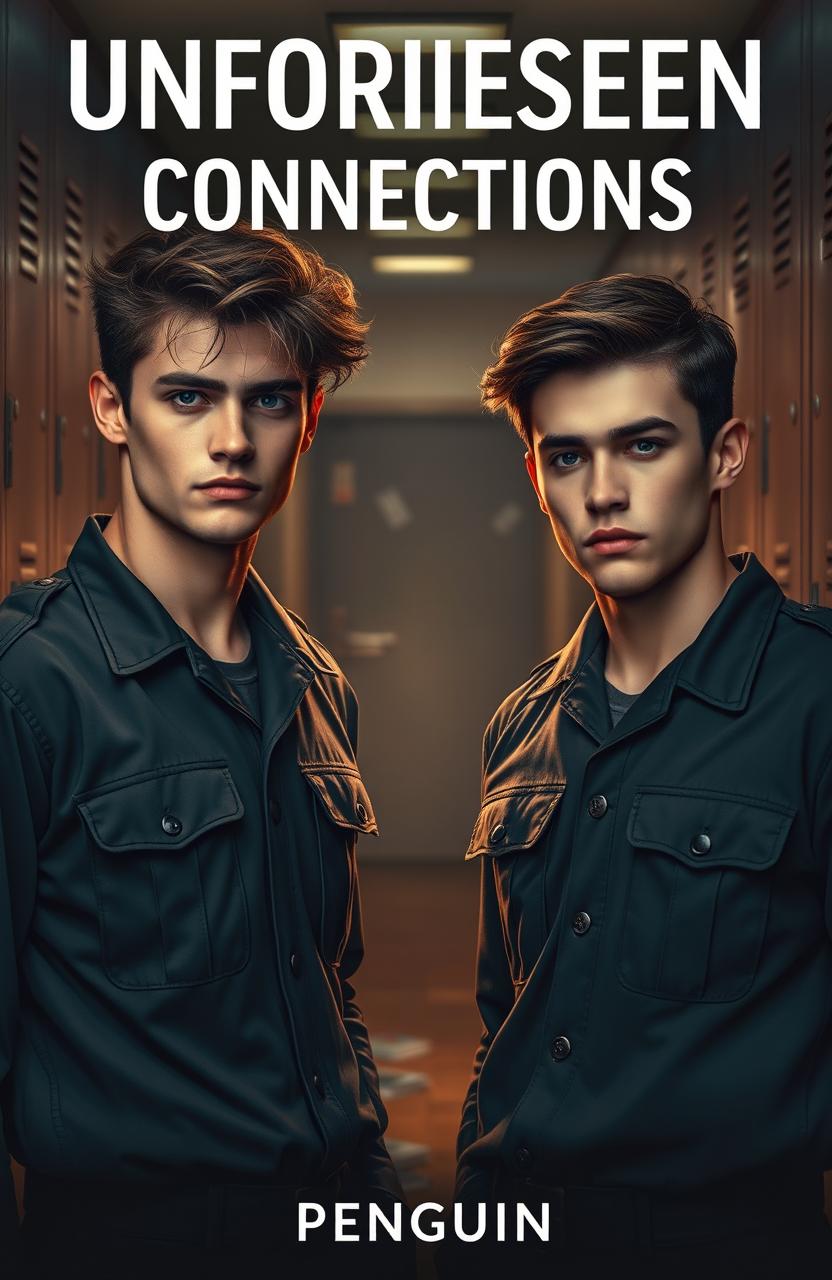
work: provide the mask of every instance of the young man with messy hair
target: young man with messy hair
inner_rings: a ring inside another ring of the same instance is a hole
[[[119,450],[121,494],[112,517],[89,517],[64,569],[14,592],[0,608],[0,1066],[6,1147],[26,1168],[22,1263],[32,1277],[315,1275],[316,1245],[297,1245],[298,1202],[398,1202],[402,1193],[381,1137],[387,1120],[352,979],[363,955],[354,845],[360,832],[376,833],[372,807],[356,763],[357,702],[332,657],[269,592],[250,564],[260,530],[288,499],[300,457],[313,442],[326,389],[342,382],[366,358],[365,331],[348,278],[281,234],[240,225],[220,234],[187,227],[166,235],[148,231],[89,271],[102,366],[89,379],[97,429]],[[20,1240],[8,1170],[1,1245],[7,1276]]]
[[[484,404],[507,410],[525,445],[528,476],[562,553],[596,595],[572,639],[501,704],[484,735],[482,808],[467,855],[482,871],[477,996],[484,1029],[460,1123],[457,1196],[473,1205],[516,1200],[549,1212],[548,1242],[519,1244],[518,1276],[819,1278],[832,1269],[832,1234],[823,1214],[823,1170],[832,1166],[832,683],[832,611],[789,600],[752,552],[725,555],[719,502],[745,466],[749,430],[731,409],[736,351],[729,326],[668,278],[620,275],[577,285],[516,321],[483,379]],[[510,1246],[485,1244],[448,1261],[449,1275],[505,1273]]]

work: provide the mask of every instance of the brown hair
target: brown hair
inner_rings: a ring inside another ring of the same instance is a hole
[[[327,265],[313,249],[302,247],[277,229],[255,230],[243,222],[219,233],[187,224],[172,232],[144,231],[101,263],[93,255],[86,272],[91,294],[103,370],[119,390],[128,417],[133,367],[148,353],[160,322],[168,315],[166,343],[169,348],[184,325],[194,317],[207,318],[216,325],[214,344],[221,351],[228,325],[261,322],[301,374],[308,376],[310,393],[324,381],[331,389],[341,384],[367,358],[366,325],[360,318],[352,282],[344,273]]]
[[[493,412],[504,408],[527,447],[531,448],[530,401],[537,386],[548,377],[563,370],[591,370],[616,362],[667,362],[675,374],[681,394],[697,409],[703,445],[707,453],[719,427],[732,416],[736,348],[730,325],[714,313],[707,301],[694,299],[685,287],[664,276],[620,274],[573,285],[554,301],[543,304],[520,317],[508,331],[500,346],[497,361],[486,370],[481,382],[483,406]]]

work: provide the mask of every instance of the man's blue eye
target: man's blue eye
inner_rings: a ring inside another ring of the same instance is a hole
[[[579,460],[579,455],[574,452],[564,452],[555,456],[553,460],[554,465],[563,469],[571,469],[575,461]]]
[[[257,398],[261,405],[265,409],[273,409],[283,407],[286,403],[285,398],[277,393],[265,393]]]
[[[186,390],[175,393],[172,398],[174,402],[179,401],[183,404],[183,407],[192,405],[196,402],[196,398],[200,393],[193,390]],[[194,397],[194,399],[188,399],[188,397]]]

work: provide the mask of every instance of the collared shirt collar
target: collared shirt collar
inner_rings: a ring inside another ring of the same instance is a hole
[[[695,640],[672,661],[648,688],[661,685],[661,696],[656,703],[655,712],[660,713],[676,683],[711,703],[733,710],[740,710],[746,705],[754,676],[784,596],[779,586],[751,551],[731,555],[729,559],[739,572]],[[550,672],[531,696],[538,697],[561,688],[564,698],[575,689],[582,673],[590,675],[592,657],[601,645],[604,652],[606,631],[597,602],[591,605],[568,644],[559,653]]]
[[[152,665],[177,649],[186,649],[193,665],[194,651],[191,640],[155,596],[114,553],[102,535],[108,516],[89,516],[68,559],[68,571],[82,598],[112,671],[119,676],[132,675]],[[317,673],[333,674],[334,670],[325,653],[274,598],[257,573],[250,567],[241,597],[241,608],[268,627],[282,647],[313,676]]]

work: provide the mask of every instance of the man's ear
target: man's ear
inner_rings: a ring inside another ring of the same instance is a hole
[[[544,502],[539,485],[535,460],[532,452],[527,451],[524,458],[526,470],[537,497],[541,511],[548,516],[549,514]]]
[[[89,396],[97,429],[106,440],[117,445],[126,444],[128,425],[120,395],[117,389],[102,370],[96,370],[89,378]]]
[[[728,489],[736,482],[744,468],[749,442],[749,430],[747,425],[742,419],[734,417],[725,422],[715,436],[711,449],[711,458],[713,469],[712,492]]]
[[[301,444],[300,453],[306,452],[311,445],[317,430],[319,415],[324,402],[325,394],[322,388],[318,386],[311,400],[307,412],[303,438]]]

